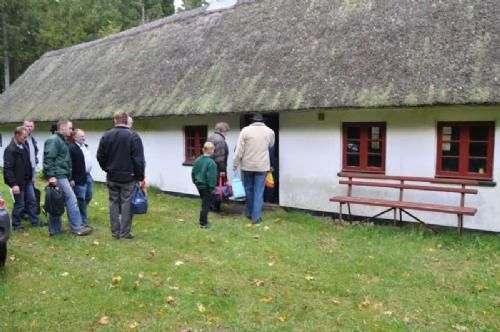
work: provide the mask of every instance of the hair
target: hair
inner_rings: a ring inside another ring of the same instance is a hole
[[[27,132],[27,129],[23,126],[20,126],[16,127],[14,131],[14,135],[21,135],[24,133],[22,132]]]
[[[29,119],[25,119],[23,122],[23,125],[28,122],[29,122],[33,123],[34,121],[32,119],[28,118]]]
[[[205,142],[203,148],[203,152],[206,153],[212,153],[215,149],[215,147],[213,143],[209,142]]]
[[[115,125],[121,124],[122,125],[127,125],[128,121],[128,117],[129,117],[127,113],[123,111],[117,111],[119,112],[115,112],[113,117],[114,119]]]
[[[134,122],[132,117],[130,116],[128,116],[127,121],[127,126],[130,128],[134,127],[133,126],[133,122]]]
[[[72,135],[73,140],[74,139],[78,132],[83,132],[83,130],[78,128],[75,128],[72,132],[71,137]]]
[[[72,121],[66,120],[59,120],[57,123],[57,130],[61,130],[59,129],[64,125],[66,125]]]
[[[229,131],[230,129],[228,123],[224,122],[218,122],[215,126],[214,128],[216,132],[220,132],[225,133]]]

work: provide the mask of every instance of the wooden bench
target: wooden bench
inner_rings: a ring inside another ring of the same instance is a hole
[[[341,178],[338,183],[348,185],[346,196],[336,196],[331,198],[330,201],[340,203],[339,218],[342,223],[343,217],[343,205],[347,203],[349,217],[352,221],[350,205],[352,204],[384,207],[389,208],[367,219],[376,218],[392,210],[393,212],[393,224],[397,225],[397,213],[399,210],[399,223],[402,224],[402,214],[404,213],[424,225],[425,223],[407,210],[416,210],[452,214],[456,214],[458,218],[457,229],[458,235],[461,235],[463,228],[463,215],[474,216],[478,209],[465,206],[465,194],[477,194],[478,190],[466,188],[467,185],[478,185],[479,182],[474,180],[442,179],[423,177],[397,176],[390,176],[374,174],[342,172],[337,175]],[[455,193],[460,194],[460,202],[456,205],[447,205],[431,203],[405,201],[404,196],[404,190],[428,191],[432,192]],[[379,198],[375,198],[359,197],[353,196],[353,186],[364,187],[369,187],[395,189],[399,190],[399,196],[398,200],[391,200]]]

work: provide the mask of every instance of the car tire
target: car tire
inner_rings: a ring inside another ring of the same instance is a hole
[[[6,264],[5,263],[7,256],[7,243],[0,243],[0,267],[2,267]]]

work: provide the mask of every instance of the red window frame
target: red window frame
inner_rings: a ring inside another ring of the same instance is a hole
[[[343,124],[343,133],[342,156],[343,156],[342,167],[342,171],[354,171],[385,174],[386,144],[386,122],[366,122],[358,123],[360,122],[347,123],[347,122]],[[358,152],[353,151],[349,151],[348,144],[353,141],[359,141],[348,137],[348,132],[349,128],[359,128],[360,134],[358,149]],[[369,155],[379,155],[381,160],[380,167],[369,166]],[[349,155],[359,155],[359,166],[353,166],[348,164],[348,159]],[[379,141],[380,152],[369,151],[369,146],[371,141]],[[374,126],[379,128],[379,137],[377,140],[370,136],[370,131]]]
[[[474,179],[482,179],[491,180],[493,175],[494,132],[495,130],[495,122],[438,122],[437,127],[437,149],[436,172],[436,176],[441,177],[465,178]],[[471,139],[470,132],[472,127],[483,127],[488,131],[486,139]],[[470,153],[470,144],[486,144],[486,156],[475,156]],[[471,172],[469,168],[471,160],[486,160],[486,170],[483,169],[482,172]],[[458,171],[443,170],[443,161],[447,159],[454,159],[458,161]],[[443,127],[452,127],[458,130],[458,137],[453,137],[452,132],[449,139],[444,140]],[[458,155],[443,155],[443,146],[447,146],[451,150],[450,144],[457,144]]]
[[[203,154],[202,149],[205,142],[207,138],[207,126],[185,126],[184,129],[184,164],[192,165],[196,159],[198,157]]]

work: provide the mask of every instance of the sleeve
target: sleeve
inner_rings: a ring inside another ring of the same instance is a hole
[[[234,158],[233,159],[233,168],[237,169],[240,165],[241,159],[244,153],[245,146],[244,137],[244,131],[242,131],[238,140]]]
[[[48,178],[55,176],[57,153],[57,143],[55,139],[50,138],[45,141],[44,148],[43,168],[43,172],[45,177]]]
[[[10,149],[6,149],[4,152],[4,166],[3,168],[4,182],[10,187],[17,185],[14,171],[15,169],[15,159]]]
[[[270,144],[269,146],[270,148],[274,146],[275,142],[275,134],[273,130],[271,128],[270,131]]]
[[[38,155],[39,150],[38,148],[38,144],[34,137],[32,137],[32,140],[35,152],[35,160],[36,166],[39,162]]]
[[[136,133],[134,136],[134,141],[132,145],[132,161],[134,169],[134,176],[136,180],[141,181],[144,179],[145,171],[145,162],[144,151],[142,141]]]
[[[105,136],[101,137],[98,148],[96,157],[100,166],[103,171],[107,172],[107,153],[105,141]]]

